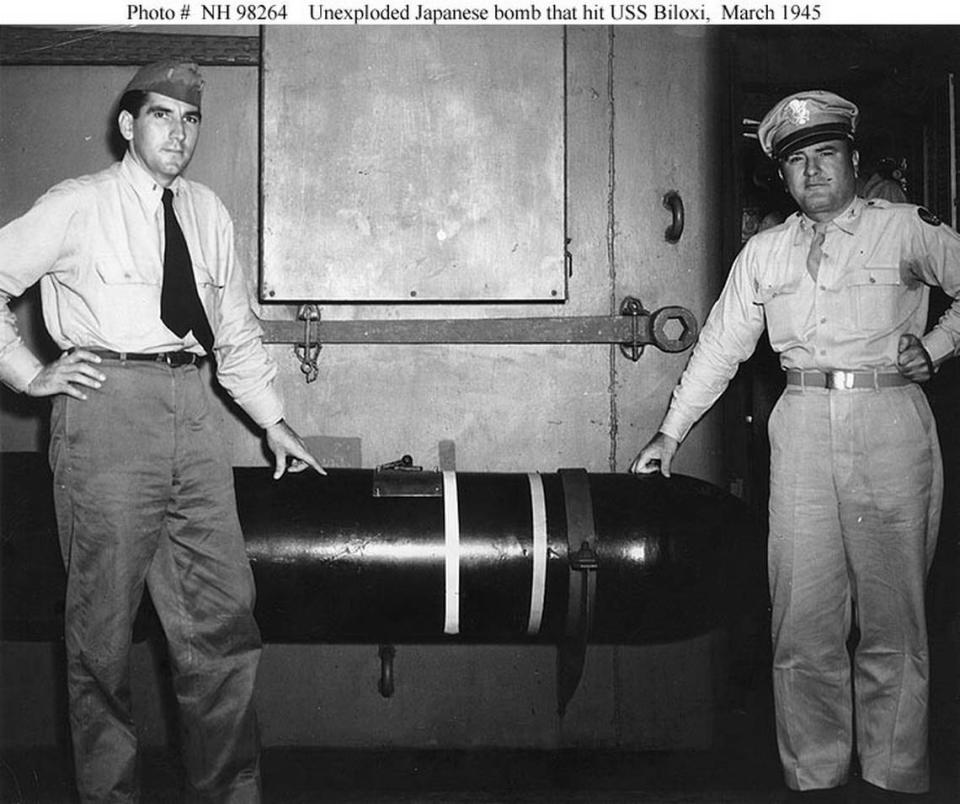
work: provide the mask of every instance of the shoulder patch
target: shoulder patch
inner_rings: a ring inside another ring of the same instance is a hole
[[[924,222],[933,226],[937,226],[941,225],[941,221],[939,217],[924,207],[918,207],[917,211],[919,216]]]

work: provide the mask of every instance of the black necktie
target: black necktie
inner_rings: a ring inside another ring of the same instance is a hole
[[[208,353],[213,349],[213,335],[198,294],[189,253],[185,239],[172,207],[173,195],[171,189],[167,188],[163,190],[162,200],[164,210],[165,242],[160,316],[162,321],[172,332],[182,338],[193,329],[194,335]]]

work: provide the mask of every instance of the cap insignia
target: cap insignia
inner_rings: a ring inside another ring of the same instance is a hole
[[[787,105],[786,110],[787,115],[792,123],[799,126],[807,124],[810,119],[810,112],[808,106],[807,101],[802,99],[794,99]]]

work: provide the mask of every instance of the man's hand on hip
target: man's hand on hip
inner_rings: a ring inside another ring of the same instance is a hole
[[[659,470],[663,476],[669,477],[672,460],[680,443],[675,439],[659,431],[642,449],[630,465],[629,471],[636,474],[650,474]]]
[[[47,365],[34,377],[25,390],[26,395],[37,397],[53,396],[59,394],[65,394],[83,401],[88,398],[83,388],[99,389],[107,377],[92,365],[101,362],[101,358],[93,353],[80,348],[72,351],[62,353],[58,359]]]
[[[935,367],[929,354],[919,338],[912,334],[902,334],[899,339],[898,347],[897,370],[901,375],[914,382],[921,383],[930,379],[935,372]]]
[[[265,430],[265,434],[268,446],[275,456],[275,469],[273,478],[278,479],[288,470],[292,472],[302,472],[310,466],[323,476],[327,474],[314,456],[310,452],[301,438],[282,418],[277,424],[269,425]]]

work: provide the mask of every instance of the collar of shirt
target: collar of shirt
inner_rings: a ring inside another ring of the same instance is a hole
[[[828,222],[832,227],[851,235],[855,233],[860,224],[862,212],[865,206],[863,199],[855,196],[846,209]],[[804,240],[812,235],[813,228],[815,221],[802,213],[798,213],[799,224],[797,228],[794,240],[794,245],[800,245]]]
[[[120,172],[141,199],[145,207],[158,208],[161,203],[163,187],[157,183],[153,177],[136,161],[128,150],[124,156],[120,166]],[[171,183],[170,188],[175,196],[178,195],[183,185],[182,177],[178,176]]]

